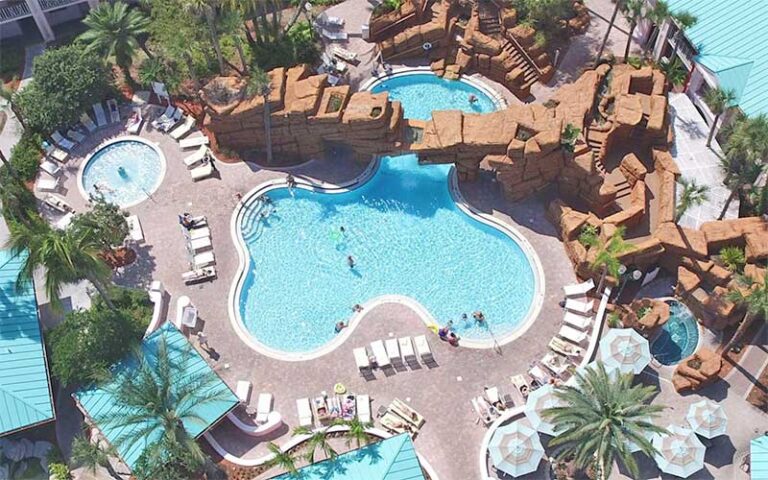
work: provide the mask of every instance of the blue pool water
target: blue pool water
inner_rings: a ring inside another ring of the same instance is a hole
[[[404,117],[414,119],[429,120],[434,110],[460,110],[470,113],[486,113],[496,110],[496,106],[489,96],[477,88],[465,82],[454,80],[447,80],[430,73],[404,75],[386,79],[374,86],[371,91],[375,93],[388,92],[390,100],[400,100],[404,109]],[[476,102],[470,102],[469,98],[472,93],[478,98]]]
[[[449,190],[449,165],[419,166],[416,155],[382,157],[374,177],[350,192],[333,194],[294,190],[292,195],[284,187],[267,193],[277,210],[265,219],[260,218],[261,208],[270,208],[254,200],[241,212],[239,225],[250,259],[239,300],[240,315],[246,327],[258,341],[271,348],[287,352],[308,352],[322,346],[335,336],[334,324],[351,317],[352,306],[382,295],[394,294],[408,296],[421,303],[441,325],[452,319],[458,336],[474,339],[498,339],[513,332],[531,308],[535,289],[534,272],[527,256],[518,244],[507,235],[468,216],[457,207]],[[483,311],[488,327],[477,325],[470,314],[477,310]],[[353,270],[347,265],[347,255],[352,255],[357,263]],[[460,320],[462,313],[468,313],[469,321]]]
[[[104,195],[105,200],[123,207],[133,205],[146,199],[159,185],[162,179],[164,167],[164,161],[155,149],[143,142],[132,140],[124,140],[109,145],[101,149],[90,158],[83,171],[82,182],[83,188],[87,195],[100,193]]]
[[[651,353],[659,362],[665,365],[675,365],[685,358],[693,354],[699,342],[698,324],[691,311],[683,304],[673,299],[667,302],[670,306],[670,317],[668,321],[662,328],[660,333],[651,346]]]

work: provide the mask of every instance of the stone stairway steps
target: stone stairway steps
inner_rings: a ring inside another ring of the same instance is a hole
[[[513,60],[516,67],[522,68],[524,75],[524,88],[528,88],[538,80],[538,74],[534,68],[530,65],[512,42],[506,41],[503,46],[502,49],[507,52]]]

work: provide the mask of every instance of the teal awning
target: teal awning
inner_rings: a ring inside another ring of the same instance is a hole
[[[175,379],[212,369],[180,332],[171,323],[166,323],[143,340],[141,348],[148,362],[156,361],[156,353],[162,338],[165,337]],[[118,404],[112,393],[115,389],[117,380],[111,383],[98,386],[93,385],[76,392],[75,396],[79,403],[110,443],[125,434],[124,430],[99,423],[98,419],[107,417],[117,412],[127,412],[126,408]],[[185,421],[184,426],[188,434],[197,438],[238,404],[238,398],[221,379],[212,388],[216,391],[220,390],[226,393],[226,400],[207,403],[199,405],[192,412],[204,422]],[[146,447],[155,442],[159,436],[157,432],[153,438],[146,437],[130,446],[122,445],[117,447],[119,456],[132,469]],[[138,361],[133,354],[112,368],[114,378],[132,374],[138,366]],[[136,425],[132,430],[139,430],[141,425]]]
[[[26,253],[14,256],[8,250],[0,250],[0,436],[54,419],[54,413],[45,352],[38,315],[37,304],[33,285],[30,281],[20,289],[16,289],[16,280],[26,258]]]
[[[768,435],[763,435],[763,436],[753,439],[750,446],[750,460],[751,464],[750,471],[751,478],[754,480],[764,480],[768,479]]]
[[[419,463],[412,440],[408,434],[401,434],[340,455],[333,460],[326,460],[301,468],[296,475],[284,474],[276,477],[272,480],[411,480],[425,480]]]

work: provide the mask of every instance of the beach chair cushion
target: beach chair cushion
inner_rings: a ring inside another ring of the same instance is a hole
[[[432,353],[425,335],[421,335],[414,338],[415,346],[419,356],[420,357],[425,360],[433,359]]]
[[[592,278],[587,281],[583,282],[579,284],[571,285],[564,286],[564,292],[567,297],[574,297],[584,295],[590,291],[594,288],[594,282]]]
[[[408,363],[414,361],[416,361],[416,357],[414,351],[412,342],[410,337],[403,337],[398,340],[399,348],[401,353],[402,359],[404,363]]]
[[[565,306],[566,310],[570,310],[579,313],[587,313],[592,311],[594,304],[594,300],[590,299],[589,301],[582,301],[574,299],[567,299]]]
[[[256,422],[266,422],[268,415],[272,409],[272,403],[273,399],[272,394],[268,393],[260,393],[257,402],[257,409]]]
[[[400,362],[400,353],[398,345],[398,340],[395,338],[390,338],[385,341],[385,348],[390,361],[396,363]]]
[[[313,418],[311,406],[308,398],[302,398],[296,400],[297,409],[299,425],[302,426],[309,426],[313,424]]]
[[[362,370],[370,368],[369,360],[365,349],[361,347],[362,348],[357,348],[353,349],[353,353],[355,360],[358,369]]]
[[[214,170],[213,166],[211,162],[204,162],[203,164],[194,168],[190,170],[190,174],[193,180],[196,181],[204,179],[209,177],[213,174]]]
[[[592,323],[593,317],[589,316],[585,316],[574,312],[566,311],[564,315],[564,319],[565,323],[581,330],[585,330]]]
[[[215,263],[215,259],[213,251],[203,252],[204,253],[195,254],[193,258],[193,263],[197,269],[198,268],[209,266]]]
[[[188,137],[179,141],[179,146],[183,149],[198,147],[202,145],[208,145],[209,141],[208,137],[202,134],[192,137]]]
[[[380,339],[371,343],[371,347],[372,351],[377,363],[380,368],[386,367],[390,365],[390,361],[385,348],[384,344]]]
[[[358,419],[363,423],[370,423],[371,421],[370,399],[368,395],[362,394],[356,396],[356,408]]]
[[[578,345],[585,341],[588,335],[585,332],[579,331],[567,325],[563,325],[558,333],[559,336]]]
[[[252,386],[251,382],[247,381],[241,381],[243,380],[237,382],[235,394],[242,403],[246,404],[249,403]]]

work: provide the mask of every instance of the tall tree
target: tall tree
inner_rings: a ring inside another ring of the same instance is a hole
[[[182,0],[185,9],[203,17],[207,25],[210,37],[211,43],[214,49],[217,59],[220,75],[225,75],[225,63],[219,39],[219,34],[217,28],[217,18],[218,0]]]
[[[109,296],[107,286],[111,279],[111,270],[100,257],[101,246],[90,230],[53,230],[42,218],[38,217],[31,221],[30,225],[16,225],[10,228],[9,246],[16,255],[28,250],[24,264],[19,273],[18,283],[23,284],[31,280],[36,269],[43,267],[45,274],[45,290],[54,309],[61,309],[62,305],[59,296],[64,285],[86,279],[92,283],[110,309],[115,309]]]
[[[101,3],[95,8],[82,20],[90,28],[77,38],[87,44],[86,50],[101,54],[105,59],[114,57],[116,64],[122,69],[124,74],[129,81],[133,81],[130,72],[133,58],[138,50],[142,45],[137,38],[147,33],[149,20],[139,9],[129,9],[128,5],[120,1],[113,3]]]
[[[762,114],[754,117],[746,117],[739,120],[733,129],[724,146],[725,158],[720,162],[726,176],[725,181],[731,192],[719,217],[723,218],[731,202],[743,185],[749,185],[755,182],[764,170],[768,156],[768,116]]]
[[[596,64],[598,64],[601,58],[608,40],[611,31],[615,23],[616,18],[619,12],[622,8],[624,4],[625,0],[616,0],[616,4],[612,14],[609,22],[608,27],[602,41],[594,62]]]
[[[683,188],[675,212],[675,221],[679,222],[685,212],[692,206],[699,206],[709,199],[708,193],[710,188],[706,185],[699,185],[693,180],[689,180],[685,178],[682,178],[678,181]]]
[[[595,258],[591,263],[592,270],[602,269],[603,278],[607,274],[615,278],[619,277],[621,264],[619,260],[620,255],[632,249],[632,245],[624,241],[625,227],[618,227],[607,240],[601,240],[598,236],[595,243],[592,247],[597,249]]]
[[[272,442],[268,442],[267,448],[272,455],[272,458],[266,463],[271,467],[278,467],[292,474],[297,473],[296,462],[293,456],[288,452],[284,452],[279,446]]]
[[[271,81],[268,74],[256,65],[251,71],[246,88],[246,96],[251,97],[258,95],[262,96],[264,103],[264,113],[265,143],[267,159],[267,165],[271,166],[273,162],[273,158],[271,132],[271,114],[269,101],[269,97],[272,90]]]
[[[219,18],[219,24],[222,32],[225,33],[232,42],[237,52],[240,61],[241,69],[239,72],[242,75],[248,75],[248,63],[243,46],[243,37],[244,25],[242,17],[238,11],[228,10],[224,10]]]
[[[74,438],[72,445],[71,462],[78,467],[84,467],[94,475],[99,467],[105,468],[110,476],[117,480],[123,480],[123,478],[113,467],[110,461],[110,456],[116,456],[116,452],[114,448],[108,445],[103,445],[98,438],[94,443],[80,435]]]
[[[621,8],[624,16],[629,25],[628,37],[624,53],[624,63],[627,63],[629,56],[633,35],[638,23],[643,17],[646,6],[645,0],[625,0]]]
[[[675,42],[673,50],[670,56],[671,60],[676,58],[676,55],[683,38],[685,31],[694,26],[697,22],[697,17],[686,11],[681,11],[672,15],[672,19],[677,29],[674,34]]]
[[[656,27],[647,41],[645,45],[652,48],[656,41],[661,27],[672,15],[668,3],[664,0],[657,0],[654,6],[646,12],[646,18],[652,22]]]
[[[615,460],[620,461],[635,479],[639,477],[638,463],[629,448],[631,443],[637,445],[645,455],[651,457],[657,452],[647,437],[654,433],[664,433],[665,429],[658,427],[649,421],[666,407],[658,405],[648,405],[658,390],[653,386],[633,385],[633,374],[619,375],[617,380],[612,380],[601,361],[593,368],[587,369],[585,373],[576,373],[576,384],[557,387],[554,393],[565,405],[543,410],[543,416],[555,424],[556,437],[548,443],[550,447],[563,446],[558,458],[574,456],[576,465],[582,469],[595,465],[599,480],[609,478]]]
[[[746,315],[726,346],[722,350],[721,355],[725,355],[729,351],[741,340],[745,333],[756,319],[761,318],[764,322],[768,317],[768,274],[765,274],[762,280],[745,275],[736,276],[739,287],[728,292],[727,298],[746,309]]]
[[[327,437],[327,428],[323,428],[315,430],[302,426],[300,426],[293,429],[293,436],[302,435],[308,435],[308,439],[305,442],[308,448],[305,458],[310,464],[315,463],[315,455],[317,450],[323,451],[327,459],[332,459],[336,457],[337,453],[330,444]]]
[[[346,433],[346,442],[347,446],[350,446],[352,442],[355,442],[357,448],[358,448],[369,443],[370,439],[366,430],[372,427],[373,423],[367,423],[361,422],[359,418],[355,416],[350,420],[342,422],[344,425],[348,427],[348,431]]]
[[[731,106],[731,105],[735,100],[734,90],[717,88],[707,90],[703,98],[703,99],[712,113],[715,115],[707,139],[706,146],[709,147],[716,131],[718,122],[720,118]]]

